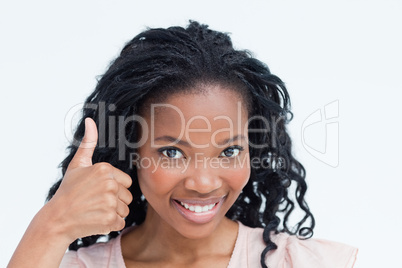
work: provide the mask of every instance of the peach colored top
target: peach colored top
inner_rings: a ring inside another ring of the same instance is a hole
[[[271,240],[278,246],[278,249],[269,251],[266,258],[266,264],[271,268],[351,268],[354,264],[358,250],[356,248],[340,243],[319,239],[300,240],[296,237],[283,233],[271,236]],[[77,251],[69,251],[65,254],[60,267],[86,267],[90,268],[94,267],[99,268],[107,267],[126,268],[122,255],[120,240],[122,235],[119,236],[105,243],[98,243],[85,248],[81,248]],[[253,268],[260,267],[260,257],[261,253],[265,247],[262,237],[263,228],[251,228],[244,225],[239,222],[239,228],[238,235],[230,261],[227,268]],[[123,233],[127,232],[128,228]]]

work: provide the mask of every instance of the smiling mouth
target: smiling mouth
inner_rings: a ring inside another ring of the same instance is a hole
[[[218,198],[212,198],[208,200],[199,200],[181,199],[183,200],[177,199],[171,199],[172,203],[176,209],[183,217],[191,222],[198,224],[204,224],[211,221],[219,212],[222,206],[226,196]]]
[[[198,205],[189,204],[175,200],[178,203],[183,207],[188,210],[196,213],[200,213],[207,212],[211,210],[215,207],[217,203],[209,204],[211,205],[206,205],[202,206]]]
[[[202,199],[171,199],[172,204],[176,209],[184,218],[193,223],[198,224],[204,224],[208,222],[212,221],[219,212],[227,196],[223,196],[221,197],[215,197],[208,199],[200,200]]]

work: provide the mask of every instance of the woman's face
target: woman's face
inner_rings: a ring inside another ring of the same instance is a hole
[[[148,126],[148,133],[143,131],[143,137],[144,144],[139,147],[138,153],[139,157],[135,161],[137,168],[139,185],[148,203],[148,214],[153,214],[152,218],[158,221],[158,225],[165,224],[187,238],[199,238],[208,236],[215,230],[222,221],[226,213],[233,204],[248,181],[250,174],[250,164],[248,144],[247,114],[246,107],[238,93],[232,90],[215,85],[206,85],[202,93],[176,94],[170,97],[162,104],[151,106],[144,116]]]

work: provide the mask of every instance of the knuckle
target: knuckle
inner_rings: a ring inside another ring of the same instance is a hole
[[[106,194],[104,202],[105,202],[105,207],[108,209],[112,209],[114,212],[117,207],[117,201],[115,196],[110,194]]]
[[[109,226],[107,227],[113,226],[113,225],[116,220],[116,214],[114,213],[106,213],[103,218],[103,225],[105,226]]]
[[[113,168],[111,164],[105,162],[102,162],[94,164],[94,166],[95,170],[101,173],[107,173],[112,172],[112,168]]]
[[[115,194],[118,192],[119,188],[119,186],[117,182],[113,179],[110,179],[105,181],[105,188],[106,192],[109,192]]]

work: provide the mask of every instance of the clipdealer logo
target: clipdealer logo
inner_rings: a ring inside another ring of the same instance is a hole
[[[318,109],[309,115],[302,123],[301,140],[303,146],[309,154],[318,160],[332,167],[337,167],[339,164],[339,100],[335,100]],[[325,135],[321,135],[323,131]]]

